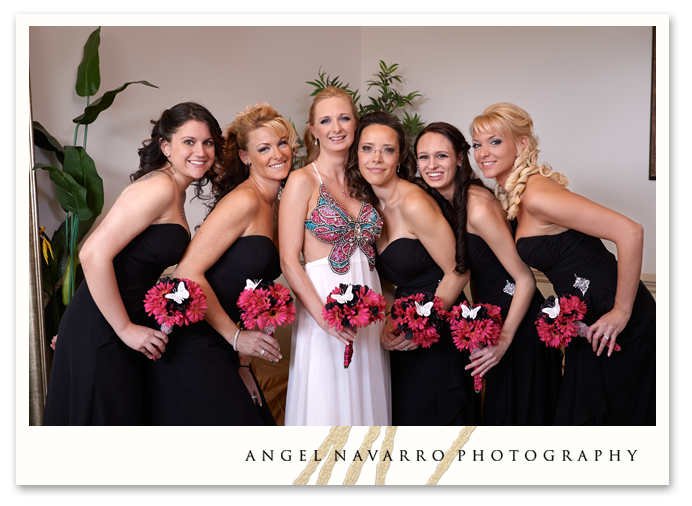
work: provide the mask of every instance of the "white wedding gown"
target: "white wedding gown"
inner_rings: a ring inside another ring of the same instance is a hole
[[[391,407],[389,353],[380,345],[380,336],[384,323],[379,321],[357,331],[352,361],[347,370],[343,366],[345,345],[322,330],[300,303],[296,300],[297,312],[293,326],[285,422],[287,426],[321,425],[326,426],[386,426],[391,424]],[[370,270],[366,256],[358,247],[350,259],[350,270],[342,276],[332,271],[326,258],[305,264],[305,269],[321,300],[326,301],[327,295],[341,283],[366,285],[378,293],[382,293],[379,277],[376,270]]]

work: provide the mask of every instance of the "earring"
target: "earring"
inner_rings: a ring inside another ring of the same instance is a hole
[[[318,141],[319,140],[315,139],[315,145],[318,145]]]

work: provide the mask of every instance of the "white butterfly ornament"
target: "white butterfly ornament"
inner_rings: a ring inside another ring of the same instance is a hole
[[[261,279],[255,282],[253,280],[247,279],[246,281],[246,285],[244,289],[244,290],[248,290],[252,291],[253,290],[258,286],[261,281]]]
[[[467,306],[463,304],[461,305],[462,313],[462,317],[464,318],[468,318],[475,319],[479,310],[480,310],[481,306],[475,307],[477,308],[472,309]]]
[[[548,314],[548,316],[552,319],[556,319],[560,312],[559,300],[556,297],[555,301],[555,305],[551,308],[552,307],[549,307],[542,309],[542,312]]]
[[[178,304],[180,304],[189,297],[189,293],[186,289],[185,283],[181,281],[178,286],[175,292],[169,293],[164,296],[167,298],[172,299]]]
[[[421,316],[427,317],[430,316],[432,307],[435,301],[431,301],[423,305],[421,305],[416,301],[414,301],[415,303],[417,313]]]
[[[335,300],[340,304],[344,304],[349,301],[353,300],[352,287],[350,283],[344,293],[345,294],[334,294],[332,295]]]

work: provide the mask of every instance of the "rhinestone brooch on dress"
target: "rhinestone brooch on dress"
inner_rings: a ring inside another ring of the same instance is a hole
[[[515,291],[515,283],[512,283],[508,280],[506,280],[506,284],[504,288],[503,287],[503,292],[510,295],[511,296],[513,296]]]
[[[590,284],[590,280],[583,278],[579,277],[575,274],[576,279],[574,284],[573,287],[578,288],[582,293],[582,295],[586,295],[585,294],[588,289]]]

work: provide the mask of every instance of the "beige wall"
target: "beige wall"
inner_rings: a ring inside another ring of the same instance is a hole
[[[126,185],[138,162],[136,151],[148,134],[149,120],[176,103],[193,99],[207,106],[224,126],[249,102],[266,101],[295,122],[301,134],[308,113],[310,87],[304,82],[314,78],[320,65],[333,75],[339,75],[367,96],[365,83],[377,69],[377,61],[398,62],[406,81],[402,91],[420,90],[424,95],[414,110],[427,121],[449,121],[466,133],[471,120],[489,104],[503,100],[516,103],[531,112],[541,141],[541,159],[569,177],[571,190],[624,214],[645,226],[644,273],[655,273],[655,182],[648,180],[648,165],[651,29],[647,27],[339,27],[103,27],[101,37],[102,93],[129,81],[146,79],[161,89],[132,86],[90,127],[87,149],[95,159],[106,188],[106,211]],[[30,57],[34,117],[63,143],[71,142],[74,131],[71,119],[80,114],[85,102],[73,93],[74,81],[84,42],[94,27],[32,27],[30,33]],[[51,232],[63,218],[50,181],[42,172],[39,176],[40,221]],[[192,227],[204,217],[204,208],[196,201],[186,207]]]

